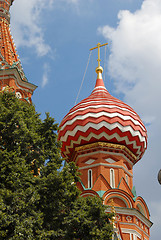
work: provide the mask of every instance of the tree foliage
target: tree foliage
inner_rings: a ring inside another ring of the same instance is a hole
[[[111,237],[112,229],[111,225],[109,223],[109,217],[113,217],[106,213],[105,212],[105,207],[102,203],[101,199],[97,197],[87,197],[85,198],[77,198],[77,199],[74,203],[73,207],[69,214],[66,218],[67,228],[68,228],[67,235],[66,239],[78,239],[82,240],[95,239],[99,239],[103,240],[108,239],[112,239]]]
[[[58,127],[53,118],[46,114],[46,118],[42,121],[39,114],[35,110],[34,106],[25,102],[18,100],[13,93],[5,92],[0,94],[0,239],[32,240],[47,239],[111,239],[112,229],[108,219],[112,216],[105,213],[105,210],[100,199],[96,198],[81,198],[75,182],[80,181],[75,163],[71,163],[62,168],[62,160],[60,154],[60,144],[57,140],[57,136],[56,132]]]

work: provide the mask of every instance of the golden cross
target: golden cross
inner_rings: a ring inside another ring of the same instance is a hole
[[[100,47],[102,47],[108,45],[108,43],[102,44],[102,46],[99,42],[96,47],[90,49],[90,51],[91,51],[98,48],[98,60],[97,58],[98,63],[98,67],[100,67],[100,60],[101,62],[100,55]]]

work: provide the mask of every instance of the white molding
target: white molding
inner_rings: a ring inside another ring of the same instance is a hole
[[[97,196],[95,194],[89,193],[83,193],[85,194],[81,194],[81,196],[85,196],[88,195],[93,196]]]
[[[114,165],[106,163],[95,163],[97,164],[93,164],[89,166],[79,167],[79,170],[81,170],[95,167],[100,166],[105,166],[111,168],[121,168],[122,169],[128,174],[132,177],[134,176],[127,170],[122,166],[118,165]]]
[[[124,225],[128,225],[128,228],[121,228],[122,232],[124,233],[130,233],[130,231],[133,235],[134,233],[134,236],[138,236],[141,240],[141,237],[140,232],[139,234],[136,230],[130,229],[129,228],[129,224],[130,226],[134,226],[137,227],[142,233],[143,231],[145,235],[149,238],[149,237],[148,233],[147,233],[137,225],[133,223],[128,223],[120,222],[120,224]],[[123,232],[124,230],[127,232]]]
[[[145,207],[143,203],[142,204],[142,200],[141,202],[139,198],[136,202],[136,206],[139,205],[140,205],[143,210],[145,216],[147,217],[147,212]]]
[[[108,193],[104,199],[103,202],[105,202],[106,198],[110,196],[111,195],[117,194],[116,195],[116,197],[119,198],[118,195],[120,196],[124,196],[127,200],[128,204],[129,202],[130,208],[132,208],[132,204],[130,200],[125,194],[118,192],[113,191],[113,192]],[[124,199],[120,197],[124,202],[126,201]],[[113,195],[113,197],[114,197],[114,196]],[[126,205],[127,205],[127,204],[126,203]],[[126,208],[125,207],[125,209],[126,209]],[[118,213],[118,212],[117,211],[117,213]]]
[[[37,87],[37,86],[29,82],[22,80],[22,79],[17,69],[18,68],[12,68],[8,69],[0,70],[0,78],[3,77],[5,79],[12,78],[14,79],[16,84],[19,88],[23,90],[25,89],[27,91],[31,92],[31,90],[34,91]],[[9,76],[6,76],[7,75]]]
[[[136,217],[140,220],[149,228],[154,224],[149,220],[142,214],[137,210],[134,208],[127,208],[119,207],[115,207],[116,213],[119,214],[127,215],[131,215]],[[110,212],[110,207],[107,206],[107,207],[106,211],[109,212]],[[136,226],[138,226],[137,224]]]
[[[133,234],[140,238],[141,238],[141,234],[136,231],[137,230],[123,228],[121,229],[122,231],[122,233],[128,233]]]
[[[135,165],[122,153],[118,153],[112,152],[104,151],[100,150],[102,151],[97,151],[84,154],[80,154],[78,157],[77,155],[76,162],[80,159],[79,158],[83,156],[84,157],[99,153],[102,153],[107,155],[111,155],[116,156],[114,155],[119,156],[125,157],[124,158],[131,166]]]

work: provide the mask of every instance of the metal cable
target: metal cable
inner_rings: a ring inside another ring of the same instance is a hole
[[[104,63],[104,74],[103,79],[105,84],[105,79],[106,73],[105,75],[106,65],[106,52],[107,46],[105,46],[105,50]]]
[[[88,67],[90,59],[92,52],[91,50],[89,54],[88,60],[84,74],[81,84],[78,94],[76,98],[75,105],[76,105],[80,92],[84,81],[85,77]]]

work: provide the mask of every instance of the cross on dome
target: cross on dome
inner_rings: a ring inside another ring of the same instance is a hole
[[[90,51],[95,50],[93,49],[98,49],[98,60],[97,58],[98,63],[98,67],[96,68],[97,78],[98,79],[102,79],[103,68],[100,66],[101,59],[100,58],[100,47],[102,47],[108,45],[108,43],[102,44],[101,46],[101,43],[98,43],[96,47],[90,49]]]

